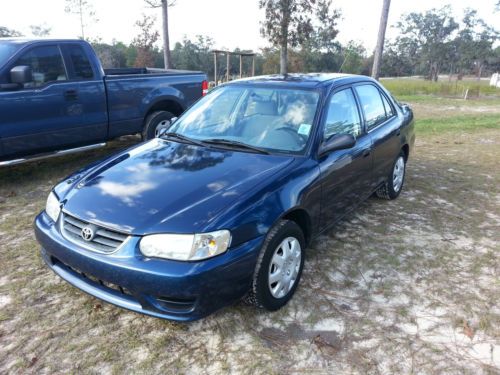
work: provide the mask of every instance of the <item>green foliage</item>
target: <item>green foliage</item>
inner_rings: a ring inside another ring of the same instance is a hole
[[[331,6],[331,0],[260,0],[259,3],[260,8],[265,10],[265,20],[262,24],[261,33],[265,37],[272,43],[273,47],[280,47],[280,74],[286,74],[288,70],[288,51],[289,47],[293,48],[300,47],[305,50],[314,51],[324,50],[331,51],[337,48],[337,44],[335,40],[338,33],[337,22],[340,17],[340,12]]]
[[[495,53],[493,46],[498,39],[499,35],[497,31],[478,16],[476,10],[466,9],[461,22],[457,22],[451,14],[451,7],[447,6],[440,9],[432,9],[423,13],[411,13],[404,16],[396,25],[400,33],[394,41],[388,43],[385,53],[382,74],[386,76],[423,75],[427,78],[436,81],[440,73],[457,74],[459,78],[466,74],[476,73],[479,78],[488,69],[493,72],[500,63],[500,59]]]
[[[435,82],[419,79],[382,79],[383,84],[395,97],[414,95],[430,95],[461,98],[464,96],[465,90],[469,89],[471,96],[500,96],[500,89],[488,85],[488,82],[474,81],[443,81]]]
[[[132,45],[136,48],[137,52],[136,58],[133,65],[136,67],[153,67],[157,66],[158,60],[155,55],[160,53],[155,44],[159,39],[159,32],[154,29],[155,18],[154,17],[143,14],[141,19],[136,21],[135,25],[139,30],[139,32],[132,42]]]
[[[23,36],[21,32],[2,26],[0,26],[0,37],[18,37]]]
[[[500,115],[496,114],[483,114],[481,115],[473,115],[438,118],[418,119],[416,121],[416,127],[418,134],[423,134],[462,131],[476,131],[480,129],[495,129],[500,130]]]
[[[44,25],[30,25],[31,33],[33,36],[38,37],[45,37],[49,35],[50,35],[52,28],[47,26],[48,25],[42,24]]]

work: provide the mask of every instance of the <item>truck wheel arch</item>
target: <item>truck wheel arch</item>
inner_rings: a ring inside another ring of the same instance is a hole
[[[144,126],[146,120],[151,113],[158,111],[167,111],[171,113],[175,116],[179,116],[185,110],[184,106],[174,99],[170,98],[166,98],[157,101],[149,107],[145,114],[144,119]]]

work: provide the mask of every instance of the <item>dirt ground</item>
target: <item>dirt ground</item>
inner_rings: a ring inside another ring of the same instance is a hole
[[[78,167],[136,141],[132,138],[114,142],[103,150],[0,170],[0,236],[1,240],[0,307],[0,373],[114,373],[217,374],[226,372],[249,374],[500,374],[500,129],[485,129],[469,132],[448,132],[419,136],[415,150],[410,159],[405,187],[399,199],[392,202],[371,198],[332,230],[315,241],[309,249],[301,285],[291,303],[277,313],[268,313],[240,304],[226,308],[203,320],[189,324],[179,324],[143,316],[114,307],[88,296],[60,280],[42,264],[32,229],[33,217],[42,209],[51,186]]]

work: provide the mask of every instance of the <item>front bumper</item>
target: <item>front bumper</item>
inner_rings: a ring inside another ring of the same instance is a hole
[[[140,252],[138,246],[140,237],[133,237],[116,252],[109,255],[100,254],[80,247],[64,238],[50,218],[43,212],[36,217],[34,225],[36,237],[42,248],[42,256],[47,265],[62,278],[74,286],[102,300],[133,311],[156,317],[180,321],[188,321],[201,318],[220,308],[240,299],[250,288],[259,250],[262,244],[263,237],[256,238],[213,258],[196,262],[186,262],[146,258]]]

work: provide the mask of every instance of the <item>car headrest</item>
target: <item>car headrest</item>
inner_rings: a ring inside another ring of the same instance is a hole
[[[263,115],[276,115],[277,113],[277,104],[271,101],[255,101],[254,107],[254,111],[252,111],[256,114]]]

